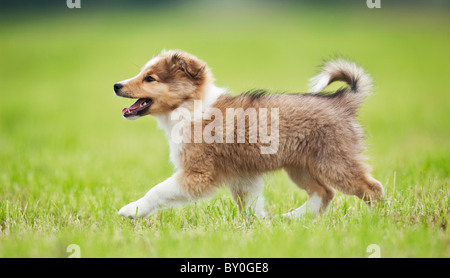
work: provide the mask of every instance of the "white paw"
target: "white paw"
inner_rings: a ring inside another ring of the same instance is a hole
[[[303,212],[302,214],[296,214],[293,212],[289,212],[284,214],[283,214],[280,216],[284,219],[288,219],[301,218],[303,214],[304,216]]]
[[[119,210],[118,214],[124,217],[130,218],[132,219],[144,217],[148,215],[148,214],[145,204],[144,206],[140,200],[137,201],[133,202],[123,207]]]
[[[313,210],[309,210],[304,207],[306,206],[303,206],[287,213],[281,215],[282,218],[285,219],[301,219],[307,216],[310,217],[314,217],[318,215],[318,212]]]
[[[263,209],[262,211],[259,211],[255,212],[255,216],[259,219],[264,219],[266,217],[266,213]]]

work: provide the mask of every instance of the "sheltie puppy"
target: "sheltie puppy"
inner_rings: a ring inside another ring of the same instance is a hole
[[[279,169],[284,169],[292,181],[300,188],[305,189],[309,197],[304,205],[283,215],[287,218],[298,218],[307,213],[315,215],[325,212],[334,197],[336,189],[346,194],[355,195],[370,205],[383,198],[383,186],[370,175],[370,167],[363,163],[363,132],[355,117],[355,113],[371,89],[371,79],[359,65],[340,59],[325,63],[322,72],[312,79],[312,93],[302,94],[271,94],[264,90],[256,90],[233,96],[224,89],[215,86],[213,76],[206,63],[191,54],[176,50],[164,51],[147,62],[137,76],[114,84],[115,95],[123,97],[137,99],[135,103],[121,111],[126,119],[135,119],[151,114],[165,131],[169,142],[171,160],[177,170],[171,177],[153,187],[141,198],[121,208],[118,214],[131,218],[147,217],[159,209],[187,203],[212,195],[219,186],[224,185],[229,189],[240,210],[260,218],[265,217],[262,174]],[[349,86],[328,94],[321,92],[333,81],[344,81]]]

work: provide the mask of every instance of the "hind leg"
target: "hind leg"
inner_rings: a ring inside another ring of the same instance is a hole
[[[357,179],[351,183],[354,187],[356,191],[354,195],[365,201],[367,205],[372,206],[374,205],[384,197],[384,192],[382,184],[371,176],[370,174],[365,174]]]
[[[370,167],[360,161],[354,160],[347,160],[347,164],[339,164],[329,165],[329,169],[323,169],[319,172],[315,173],[315,175],[345,194],[354,195],[365,201],[370,206],[383,198],[384,192],[382,184],[370,175]]]
[[[290,218],[298,218],[302,217],[305,213],[309,213],[313,215],[321,214],[326,211],[335,194],[333,189],[327,186],[316,179],[307,171],[303,169],[299,168],[285,168],[286,171],[291,180],[299,187],[305,190],[308,194],[309,198],[305,204],[291,212],[284,214],[283,217]]]

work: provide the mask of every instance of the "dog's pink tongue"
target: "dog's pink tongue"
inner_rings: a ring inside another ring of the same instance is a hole
[[[122,113],[124,114],[128,114],[132,113],[136,110],[140,108],[142,103],[146,101],[146,99],[138,99],[134,104],[128,107],[122,109]]]
[[[125,114],[129,113],[129,108],[125,107],[127,108],[123,108],[122,111],[122,113]]]

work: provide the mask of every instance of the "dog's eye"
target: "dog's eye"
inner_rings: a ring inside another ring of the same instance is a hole
[[[151,82],[156,80],[154,78],[150,76],[146,76],[144,79],[145,82]]]

